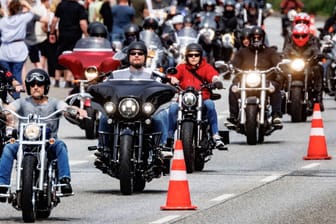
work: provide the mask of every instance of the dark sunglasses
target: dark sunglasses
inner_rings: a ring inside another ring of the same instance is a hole
[[[44,86],[44,83],[42,82],[34,82],[29,85],[32,87],[34,87],[36,85],[39,87]]]
[[[134,56],[137,55],[142,56],[145,54],[142,52],[130,52],[130,55]]]
[[[297,39],[301,38],[305,38],[309,35],[307,34],[294,34],[294,37]]]
[[[39,73],[33,73],[29,75],[26,79],[27,82],[29,83],[34,81],[43,82],[45,81],[45,76]]]
[[[187,57],[200,57],[200,54],[187,54]]]

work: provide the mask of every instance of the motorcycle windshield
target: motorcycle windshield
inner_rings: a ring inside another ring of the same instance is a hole
[[[211,14],[207,14],[209,15],[204,15],[203,19],[202,17],[201,20],[201,24],[200,22],[199,27],[200,29],[204,28],[207,28],[216,29],[215,15]]]
[[[87,51],[89,48],[91,52],[92,51],[95,49],[97,49],[97,51],[108,51],[112,52],[113,51],[111,43],[107,39],[96,37],[86,37],[88,38],[83,38],[77,41],[73,51]]]
[[[145,42],[147,48],[153,48],[162,49],[162,43],[159,37],[155,32],[147,30],[144,30],[140,32],[140,34],[139,39]]]
[[[152,80],[132,80],[134,81],[126,80],[109,80],[95,85],[91,85],[88,89],[88,91],[93,97],[92,101],[102,105],[106,102],[111,101],[118,105],[120,100],[126,97],[132,97],[138,99],[141,104],[147,102],[151,102],[157,108],[161,105],[166,103],[170,101],[174,96],[176,92],[175,88],[169,85],[165,84]]]

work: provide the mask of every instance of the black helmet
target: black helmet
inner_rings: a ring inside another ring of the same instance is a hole
[[[190,52],[192,51],[196,51],[199,52],[200,56],[201,59],[203,54],[203,49],[201,45],[196,43],[191,43],[189,44],[188,44],[185,51],[185,55],[186,55]]]
[[[146,59],[147,55],[147,48],[144,42],[142,41],[136,41],[134,42],[133,42],[128,46],[127,53],[128,58],[130,53],[132,50],[140,50],[144,52],[145,56]]]
[[[30,95],[30,89],[31,85],[37,82],[38,83],[42,83],[44,86],[44,95],[47,95],[49,91],[50,84],[50,80],[49,76],[45,70],[38,68],[37,68],[30,70],[27,74],[25,80],[26,92],[27,90],[28,95]]]
[[[260,27],[259,26],[255,26],[251,29],[250,34],[250,46],[255,49],[260,49],[264,46],[265,34],[264,30]]]
[[[151,28],[155,30],[158,29],[159,25],[159,24],[156,18],[152,17],[146,17],[143,22],[143,29],[149,29]]]
[[[243,28],[240,34],[240,39],[241,41],[246,38],[250,38],[250,36],[251,28],[246,27],[244,28]]]
[[[132,23],[128,25],[127,25],[124,30],[124,34],[127,42],[130,43],[134,41],[137,41],[139,38],[140,29],[138,25]]]
[[[88,28],[88,32],[89,36],[94,37],[100,37],[107,38],[108,34],[108,31],[106,27],[103,23],[97,22],[93,22],[89,24]]]

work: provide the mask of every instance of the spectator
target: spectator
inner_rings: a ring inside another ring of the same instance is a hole
[[[30,11],[32,8],[28,2],[24,0],[20,1],[10,1],[8,7],[9,15],[4,17],[0,21],[1,42],[0,51],[0,64],[13,74],[15,79],[22,85],[22,71],[23,65],[28,55],[28,49],[24,41],[26,34],[27,25],[33,18],[34,14]],[[12,96],[15,100],[20,97],[20,93],[13,93]]]
[[[50,35],[53,35],[48,39],[52,42],[55,41],[56,26],[58,22],[58,45],[56,55],[57,58],[65,51],[69,50],[72,51],[76,43],[83,35],[88,36],[87,31],[88,24],[87,19],[87,14],[83,5],[79,4],[77,0],[62,0],[57,6],[54,18],[53,18],[50,30]],[[62,70],[66,70],[61,65],[57,64],[57,67],[55,73],[55,87],[59,87]],[[71,71],[67,70],[64,73],[64,79],[66,82],[65,87],[72,87],[71,81],[72,77]]]
[[[142,24],[144,19],[145,18],[149,16],[149,14],[147,2],[146,0],[131,0],[131,4],[135,10],[134,23],[140,27],[141,27]]]
[[[105,0],[102,5],[99,12],[102,19],[103,24],[106,26],[109,32],[109,38],[107,39],[111,40],[112,30],[113,20],[112,15],[111,8],[115,3],[115,1],[113,0]]]

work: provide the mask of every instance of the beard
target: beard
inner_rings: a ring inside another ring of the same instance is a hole
[[[131,64],[134,68],[139,69],[143,67],[143,63],[135,63]]]

